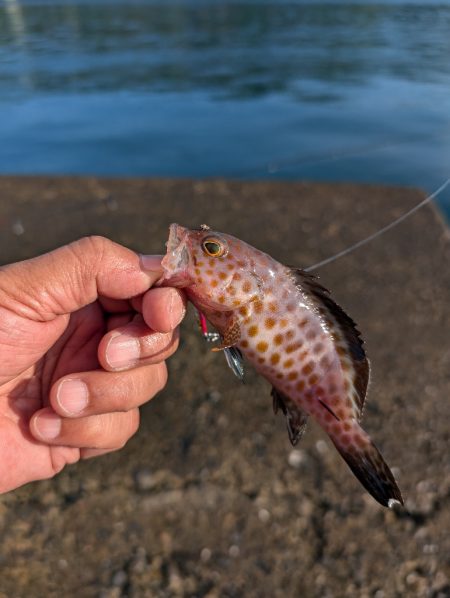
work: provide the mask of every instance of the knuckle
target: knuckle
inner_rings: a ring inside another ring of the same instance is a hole
[[[163,363],[157,364],[156,369],[154,373],[154,377],[155,391],[159,392],[166,386],[168,378],[168,373],[166,363],[162,362]]]
[[[107,240],[105,237],[94,235],[83,237],[69,244],[70,249],[78,258],[84,262],[86,258],[86,254],[91,255],[98,255],[103,253]]]
[[[130,404],[132,405],[135,399],[139,394],[139,384],[134,375],[121,378],[117,378],[115,384],[115,388],[111,398],[111,411],[126,412],[130,410]]]
[[[126,431],[126,435],[123,441],[124,446],[128,440],[138,431],[140,420],[140,416],[139,411],[137,408],[127,413],[127,425],[123,427]]]

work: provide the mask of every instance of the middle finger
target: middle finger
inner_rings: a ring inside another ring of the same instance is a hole
[[[137,316],[134,320],[128,324],[107,333],[99,343],[98,358],[102,367],[109,371],[121,371],[144,365],[161,362],[174,353],[178,346],[179,334],[178,328],[170,332],[164,333],[153,331],[146,325],[141,316]]]

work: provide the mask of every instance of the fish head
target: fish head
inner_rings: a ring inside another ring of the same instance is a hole
[[[163,275],[159,282],[159,286],[173,286],[186,289],[188,296],[197,306],[221,311],[231,311],[259,297],[259,278],[255,275],[252,254],[253,248],[230,235],[214,231],[205,225],[197,229],[188,229],[173,223],[170,228],[166,254],[162,261]]]

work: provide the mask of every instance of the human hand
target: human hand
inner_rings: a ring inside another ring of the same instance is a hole
[[[0,268],[0,493],[34,480],[50,478],[70,463],[121,448],[136,431],[139,423],[139,406],[164,387],[167,377],[165,361],[178,347],[178,325],[186,312],[182,292],[172,288],[149,289],[162,274],[159,256],[139,256],[130,250],[101,237],[88,237],[39,257]]]

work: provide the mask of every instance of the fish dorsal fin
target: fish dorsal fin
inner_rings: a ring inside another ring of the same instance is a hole
[[[286,422],[290,441],[293,446],[295,446],[301,438],[306,428],[308,414],[305,412],[288,397],[273,386],[271,393],[273,400],[273,409],[275,414],[281,409],[286,418]]]
[[[363,410],[367,389],[369,377],[369,362],[366,356],[363,345],[363,341],[355,323],[331,297],[329,291],[321,285],[313,275],[307,273],[301,269],[291,268],[295,282],[301,291],[309,293],[319,308],[324,309],[327,315],[335,324],[345,339],[349,355],[351,359],[354,371],[353,385],[356,392],[355,400],[356,418],[360,419]]]

